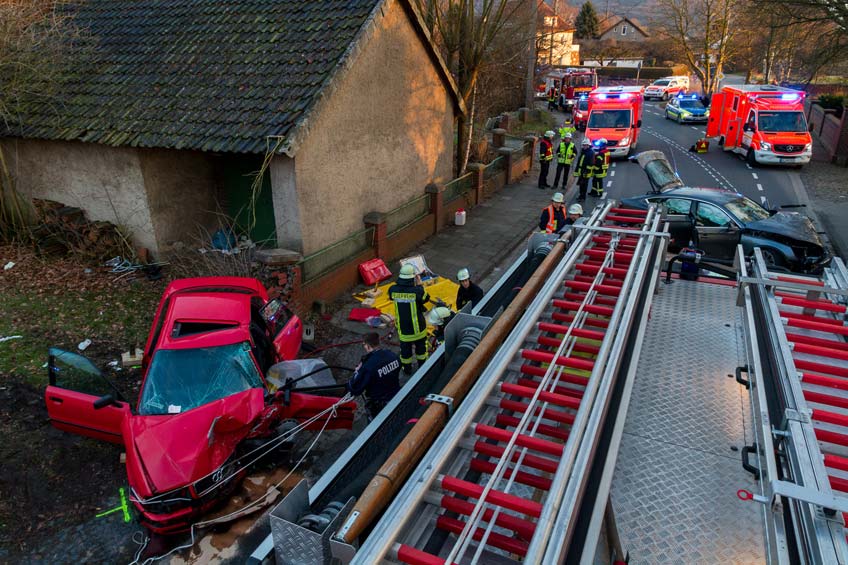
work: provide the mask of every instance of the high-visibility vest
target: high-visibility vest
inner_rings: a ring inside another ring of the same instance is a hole
[[[546,225],[545,233],[550,234],[556,232],[557,227],[557,223],[555,217],[555,212],[552,204],[547,207],[548,217],[549,215],[548,221]]]
[[[554,90],[553,89],[549,91],[548,100],[550,102],[555,102],[556,100],[556,94]]]
[[[553,160],[553,151],[552,144],[548,139],[543,139],[542,144],[540,148],[540,161],[548,161],[548,162]]]
[[[575,156],[575,144],[572,142],[566,142],[562,141],[558,148],[558,153],[557,155],[558,163],[562,164],[571,165]]]
[[[576,132],[576,128],[572,126],[563,124],[564,125],[559,128],[559,134],[561,138],[565,138],[566,134],[570,133],[574,134]]]

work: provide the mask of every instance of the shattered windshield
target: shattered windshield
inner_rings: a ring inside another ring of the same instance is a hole
[[[807,132],[807,124],[803,112],[797,111],[761,111],[759,114],[759,121],[758,126],[761,131],[770,132]]]
[[[178,414],[245,390],[264,386],[261,377],[250,353],[249,342],[222,346],[192,349],[160,350],[155,353],[142,392],[138,410],[140,415]]]
[[[726,209],[738,219],[744,223],[754,222],[766,219],[770,217],[769,212],[753,201],[747,198],[743,197],[731,201],[725,204]]]

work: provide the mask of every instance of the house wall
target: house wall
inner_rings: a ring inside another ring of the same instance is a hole
[[[2,143],[19,191],[26,197],[52,200],[83,209],[88,219],[94,221],[108,221],[125,228],[131,235],[136,244],[156,250],[157,246],[149,207],[144,188],[144,180],[138,153],[135,149],[109,147],[78,142],[5,139]]]
[[[294,162],[302,237],[302,251],[307,254],[335,242],[364,227],[363,216],[370,211],[386,212],[422,193],[427,183],[451,179],[454,129],[453,102],[422,42],[413,29],[401,5],[395,0],[389,2],[351,62],[351,66],[326,95],[330,97],[320,103],[303,143],[297,150]],[[281,216],[277,214],[278,233],[282,233]]]
[[[179,241],[189,245],[216,225],[215,213],[217,209],[219,190],[213,158],[209,155],[199,152],[138,149],[139,165],[146,189],[150,216],[157,244],[152,248],[161,251],[169,249],[174,242]]]
[[[302,230],[296,180],[294,160],[288,156],[282,155],[274,158],[270,165],[270,172],[273,204],[276,223],[277,241],[278,247],[303,252]]]
[[[627,20],[621,20],[599,36],[599,39],[604,40],[613,40],[627,42],[644,42],[648,37]],[[626,26],[626,34],[622,36],[622,25]]]

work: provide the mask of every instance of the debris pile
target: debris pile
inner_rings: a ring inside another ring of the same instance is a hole
[[[100,260],[117,255],[126,254],[128,247],[126,239],[117,226],[107,221],[88,221],[82,209],[65,205],[56,201],[40,199],[33,199],[33,204],[37,217],[37,224],[31,232],[39,249],[42,253],[58,254],[70,253]]]

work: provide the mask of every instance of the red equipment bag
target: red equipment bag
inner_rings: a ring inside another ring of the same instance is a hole
[[[381,259],[377,258],[359,264],[358,268],[361,276],[366,285],[373,285],[392,276],[392,273]]]

